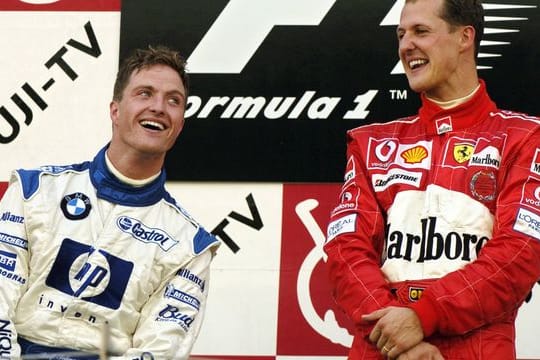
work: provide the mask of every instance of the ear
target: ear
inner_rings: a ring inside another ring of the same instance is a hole
[[[113,125],[117,123],[119,115],[119,106],[117,101],[113,100],[110,104],[110,117],[113,123]]]
[[[473,26],[467,25],[469,26],[464,26],[461,32],[461,46],[463,51],[469,50],[469,49],[474,51],[475,41],[475,37],[476,35],[475,30]]]

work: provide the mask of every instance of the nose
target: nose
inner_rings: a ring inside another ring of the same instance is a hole
[[[411,35],[407,32],[405,32],[401,37],[399,40],[399,51],[401,52],[414,49],[415,47],[414,41]]]
[[[155,96],[151,99],[153,100],[150,104],[149,110],[154,113],[157,114],[163,114],[165,110],[165,105],[166,99],[162,96]]]

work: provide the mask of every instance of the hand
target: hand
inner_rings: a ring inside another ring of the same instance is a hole
[[[369,336],[370,341],[374,343],[383,355],[392,359],[397,357],[421,342],[424,337],[420,322],[416,314],[412,309],[401,307],[387,307],[362,316],[362,321],[377,321]]]
[[[440,352],[437,347],[429,343],[423,341],[418,344],[412,348],[398,356],[395,360],[444,360],[444,358]]]

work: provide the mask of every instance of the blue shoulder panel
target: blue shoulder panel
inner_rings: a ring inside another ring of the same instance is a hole
[[[200,227],[193,240],[193,248],[196,255],[200,254],[205,250],[219,241],[215,236],[207,232],[204,228]]]
[[[57,175],[69,171],[74,171],[78,172],[86,170],[89,166],[88,161],[83,163],[66,166],[44,166],[34,169],[18,169],[17,172],[21,180],[21,187],[22,185],[24,199],[27,200],[39,189],[41,182],[41,176],[44,174]]]

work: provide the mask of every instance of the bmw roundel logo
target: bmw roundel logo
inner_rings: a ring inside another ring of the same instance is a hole
[[[78,220],[83,219],[87,217],[91,209],[91,205],[90,200],[85,194],[79,193],[72,193],[74,194],[67,195],[62,198],[61,205],[61,209],[65,217],[71,220]]]

